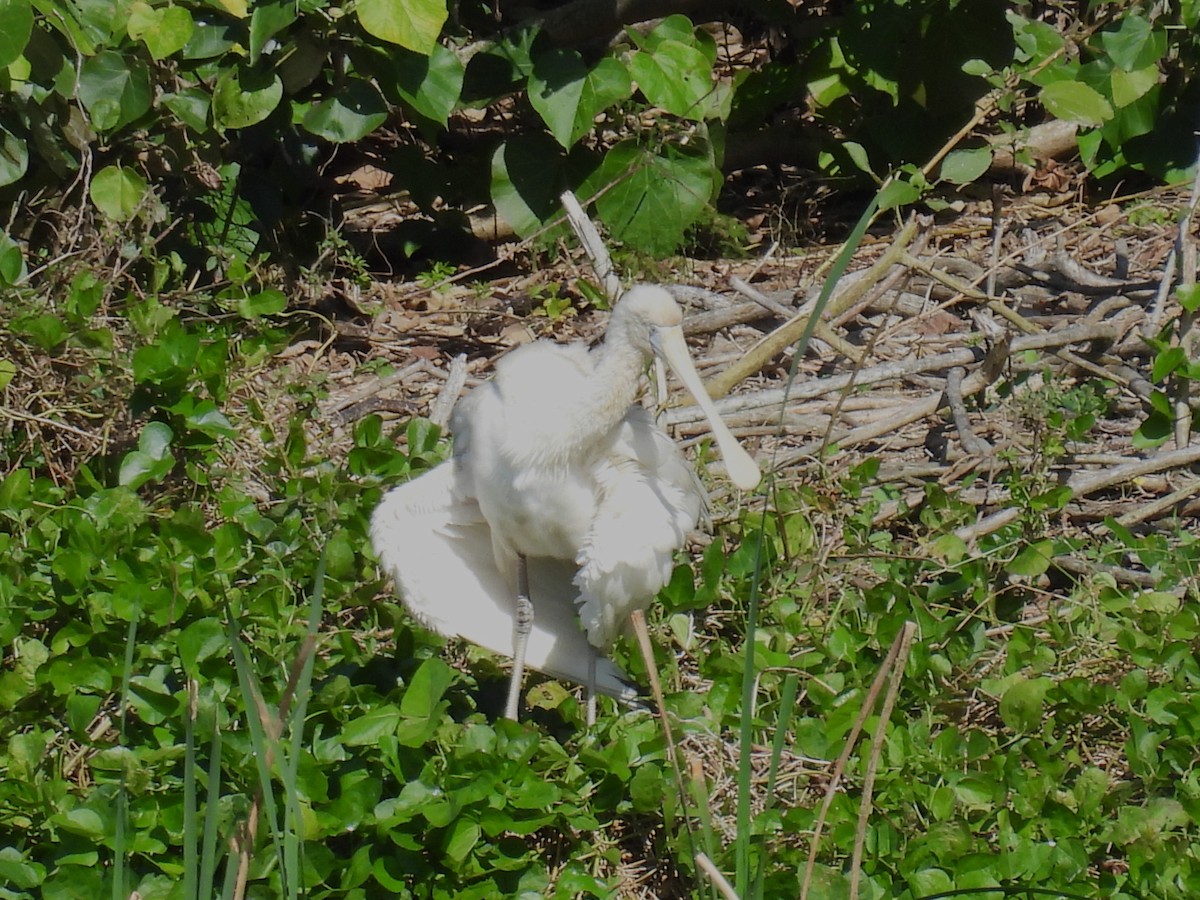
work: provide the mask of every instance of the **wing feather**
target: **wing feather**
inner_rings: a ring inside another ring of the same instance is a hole
[[[402,602],[421,625],[446,636],[462,638],[504,656],[512,657],[515,599],[509,580],[496,566],[491,533],[475,501],[461,491],[456,461],[452,459],[386,494],[371,518],[371,540],[384,568],[396,583]],[[574,601],[578,593],[572,582],[576,567],[571,561],[529,559],[530,591],[535,613],[527,654],[527,665],[550,676],[586,684],[593,659],[598,691],[628,702],[638,696],[617,667],[589,643],[579,624]]]

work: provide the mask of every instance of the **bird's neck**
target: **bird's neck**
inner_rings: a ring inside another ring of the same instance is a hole
[[[582,428],[600,437],[612,430],[624,417],[637,398],[640,379],[647,361],[641,352],[624,341],[613,341],[611,337],[596,351],[601,355],[588,390],[587,402],[579,406],[589,410],[588,421],[582,423]]]

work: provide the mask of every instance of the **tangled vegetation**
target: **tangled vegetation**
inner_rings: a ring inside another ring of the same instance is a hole
[[[1000,4],[962,0],[825,4],[565,3],[547,9],[427,0],[145,2],[0,0],[0,292],[0,897],[609,897],[710,895],[696,852],[732,877],[741,896],[933,898],[992,887],[974,896],[1190,897],[1200,894],[1199,656],[1195,512],[1142,528],[1110,516],[1089,531],[1058,527],[1073,496],[1061,475],[1121,427],[1140,451],[1165,445],[1195,418],[1194,277],[1146,343],[1144,404],[1123,415],[1113,379],[1010,370],[987,399],[1027,441],[997,479],[921,480],[918,499],[879,474],[885,449],[819,454],[803,478],[781,477],[745,504],[718,503],[718,534],[681,563],[652,616],[657,655],[685,769],[678,774],[656,719],[611,708],[590,731],[572,690],[549,681],[530,690],[530,723],[495,717],[505,672],[495,659],[416,629],[375,569],[365,525],[383,490],[445,458],[447,437],[423,417],[370,414],[334,423],[329,346],[360,371],[388,375],[388,357],[346,325],[393,309],[362,301],[386,270],[409,287],[405,315],[463,265],[504,263],[487,242],[514,233],[531,264],[566,244],[557,197],[568,187],[585,199],[633,278],[678,253],[739,252],[748,227],[725,216],[767,182],[771,234],[799,247],[806,208],[877,207],[948,211],[988,180],[1051,186],[1067,166],[1081,193],[1100,195],[1118,181],[1176,182],[1194,162],[1200,4]],[[346,178],[370,166],[387,177],[372,199],[399,211],[387,235],[359,228]],[[542,285],[526,311],[550,330],[603,294],[581,277],[565,296]],[[888,716],[874,702],[872,686],[909,621],[917,626]],[[1006,522],[968,542],[962,535],[982,514],[960,489],[997,489]],[[1038,127],[1067,125],[1068,150],[1038,143]],[[646,664],[625,644],[619,662],[643,680]],[[1054,563],[1069,555],[1089,564],[1081,578]],[[845,747],[838,788],[821,803]],[[849,740],[864,724],[874,748]],[[1152,213],[1172,228],[1177,208]]]

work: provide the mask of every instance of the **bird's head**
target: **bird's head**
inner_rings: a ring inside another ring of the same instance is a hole
[[[627,339],[648,358],[651,354],[663,357],[661,334],[668,330],[682,330],[682,311],[674,298],[665,288],[655,285],[638,285],[626,291],[614,309],[610,330],[615,326],[625,334]]]
[[[664,287],[652,285],[639,285],[626,292],[615,308],[609,327],[609,335],[618,334],[617,340],[625,340],[641,351],[645,357],[657,356],[670,366],[708,417],[715,438],[725,459],[731,479],[740,487],[749,490],[756,486],[761,476],[756,464],[740,446],[724,424],[712,403],[690,359],[682,327],[682,312],[677,302]]]

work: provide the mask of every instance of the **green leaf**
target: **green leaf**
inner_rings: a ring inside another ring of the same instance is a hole
[[[517,137],[500,145],[493,156],[491,170],[492,177],[491,192],[497,212],[522,238],[531,235],[560,210],[559,196],[564,185],[560,174],[565,168],[566,161],[559,146],[551,139],[543,134],[531,134]]]
[[[1114,106],[1119,109],[1125,107],[1141,98],[1157,84],[1160,76],[1156,66],[1149,67],[1129,72],[1119,68],[1114,68],[1110,74],[1111,92]]]
[[[1157,353],[1154,358],[1151,373],[1153,383],[1160,383],[1178,368],[1187,362],[1187,356],[1182,347],[1174,346]]]
[[[364,29],[373,36],[424,55],[431,53],[448,15],[445,0],[358,0],[355,11]]]
[[[219,77],[213,92],[212,106],[215,122],[219,127],[234,129],[244,128],[262,122],[278,106],[283,94],[282,82],[269,68],[255,69],[244,66],[226,68]]]
[[[1190,285],[1182,285],[1175,290],[1176,298],[1182,308],[1188,312],[1193,313],[1200,309],[1200,284],[1192,284]]]
[[[482,832],[478,823],[466,818],[458,818],[452,823],[445,836],[444,853],[452,868],[460,868],[478,842]]]
[[[1039,576],[1047,570],[1053,556],[1054,544],[1053,540],[1043,540],[1031,544],[1023,548],[1012,561],[1005,566],[1005,571],[1011,575],[1031,578]]]
[[[0,68],[5,68],[22,56],[32,32],[33,13],[29,0],[0,0]]]
[[[453,671],[438,658],[429,658],[424,661],[414,674],[405,691],[401,702],[400,711],[403,716],[414,718],[429,718],[437,715],[442,696],[454,680]]]
[[[371,83],[358,79],[349,79],[336,94],[309,108],[304,116],[303,123],[307,130],[333,143],[343,143],[357,141],[378,128],[387,118],[387,106],[377,88]]]
[[[17,513],[27,508],[32,486],[32,477],[30,471],[25,468],[16,468],[0,481],[0,513]]]
[[[275,315],[284,311],[287,306],[287,297],[283,292],[273,289],[269,289],[252,295],[240,298],[237,303],[237,312],[246,319],[254,319],[264,316]]]
[[[24,316],[14,320],[12,324],[14,331],[27,336],[45,350],[51,350],[61,345],[66,340],[69,333],[68,329],[58,317],[50,314],[45,314],[34,316]]]
[[[27,274],[27,270],[21,246],[9,236],[6,232],[0,231],[0,281],[9,285],[13,285],[23,280]]]
[[[940,173],[942,178],[955,184],[963,185],[972,183],[987,172],[992,160],[992,151],[988,148],[976,148],[972,149],[956,150],[949,153],[941,164]]]
[[[127,29],[130,39],[143,41],[155,60],[162,60],[182,50],[191,39],[194,29],[194,23],[188,10],[179,6],[152,7],[142,0],[138,0],[130,6]]]
[[[613,104],[628,97],[632,89],[628,72],[617,59],[604,57],[590,71],[576,50],[556,49],[537,57],[528,87],[528,96],[531,104],[542,118],[559,144],[568,149],[592,128],[595,117]]]
[[[1165,35],[1154,31],[1149,21],[1141,15],[1130,13],[1121,20],[1120,28],[1115,31],[1105,31],[1100,34],[1100,41],[1106,53],[1118,67],[1127,71],[1156,65],[1166,51]]]
[[[255,3],[251,16],[250,29],[249,61],[251,65],[256,65],[265,46],[272,37],[286,28],[296,20],[298,5],[294,0],[261,0]]]
[[[904,206],[915,202],[921,198],[921,188],[906,179],[897,177],[888,182],[878,194],[878,206],[880,210],[885,210]]]
[[[207,617],[193,622],[180,633],[178,640],[180,659],[187,674],[192,677],[198,676],[198,665],[206,659],[225,653],[228,645],[225,626],[220,620],[212,617]]]
[[[464,82],[465,70],[457,55],[453,51],[436,44],[430,54],[426,56],[403,49],[394,54],[393,65],[395,89],[399,97],[419,114],[445,127],[450,114],[458,104]]]
[[[386,704],[375,708],[347,722],[341,733],[341,742],[347,746],[377,745],[383,737],[395,734],[402,717],[400,712],[394,705]]]
[[[89,188],[89,194],[96,207],[108,218],[114,221],[123,222],[131,219],[142,203],[147,191],[147,182],[135,170],[116,165],[110,165],[97,172]]]
[[[1043,720],[1043,708],[1046,695],[1052,684],[1049,678],[1040,677],[1029,679],[1022,679],[1013,684],[1005,691],[1000,703],[999,710],[1002,719],[1010,730],[1021,733],[1033,732],[1039,729]]]
[[[1049,84],[1041,90],[1039,98],[1044,107],[1058,119],[1088,125],[1099,126],[1112,117],[1113,111],[1108,101],[1093,88],[1081,82],[1064,80]]]
[[[653,255],[666,255],[676,250],[682,242],[686,229],[698,220],[712,195],[714,180],[720,175],[711,157],[700,148],[665,145],[656,153],[630,140],[616,145],[607,154],[602,164],[590,179],[584,193],[591,194],[606,186],[608,190],[596,199],[596,210],[615,238]]]
[[[208,116],[210,108],[211,96],[205,91],[198,88],[185,88],[179,92],[164,94],[161,99],[162,104],[173,113],[184,126],[198,133],[203,133],[209,130]]]
[[[676,40],[663,40],[653,52],[643,50],[636,52],[630,60],[628,71],[649,103],[677,116],[699,120],[703,118],[701,102],[714,88],[709,61],[699,49]]]
[[[139,449],[126,454],[119,468],[118,479],[119,484],[135,489],[148,482],[162,480],[174,467],[175,460],[169,449],[174,434],[164,422],[150,422],[144,428],[139,438]]]
[[[81,101],[91,117],[93,126],[102,131],[112,131],[138,119],[151,108],[152,92],[149,72],[145,65],[134,58],[109,50],[103,50],[83,62],[80,68],[78,92]]]
[[[0,392],[11,383],[16,373],[16,366],[12,361],[4,358],[0,358]]]

